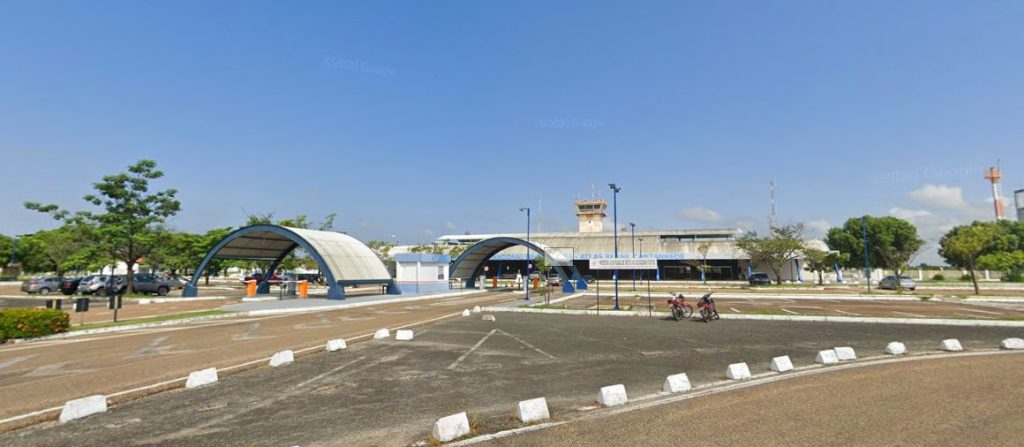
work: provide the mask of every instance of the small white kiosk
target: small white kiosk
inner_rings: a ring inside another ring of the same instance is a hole
[[[396,266],[396,284],[402,293],[417,293],[440,292],[449,290],[449,267],[451,258],[447,255],[424,253],[403,253],[394,255]]]

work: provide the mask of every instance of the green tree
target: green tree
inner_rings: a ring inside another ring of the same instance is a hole
[[[133,270],[139,259],[150,254],[159,238],[157,229],[170,217],[176,215],[181,209],[180,202],[174,198],[178,192],[173,188],[151,194],[150,183],[163,177],[164,173],[156,168],[156,162],[152,160],[141,160],[128,167],[128,171],[103,177],[101,181],[92,185],[96,193],[83,197],[88,203],[101,208],[100,212],[80,212],[73,215],[53,204],[45,205],[34,202],[25,202],[26,208],[51,214],[57,220],[81,219],[95,225],[98,244],[102,246],[102,250],[114,260],[124,262],[127,268],[127,289],[132,290],[134,279]]]
[[[868,254],[871,265],[892,270],[898,277],[907,265],[924,245],[924,241],[919,237],[915,226],[908,221],[890,216],[878,217],[864,216],[862,226],[862,218],[849,218],[842,227],[829,229],[825,242],[828,246],[846,255],[844,266],[852,268],[864,266],[863,233],[866,225],[868,248]]]
[[[992,270],[1000,270],[1004,272],[1004,281],[1014,281],[1018,282],[1022,280],[1024,276],[1024,251],[1018,250],[1014,251],[1004,251],[993,253],[983,255],[979,257],[977,262],[979,267]]]
[[[393,249],[395,245],[388,241],[375,240],[367,241],[367,246],[377,254],[382,260],[387,261],[393,260],[390,254],[391,249]]]
[[[755,264],[768,266],[775,275],[778,284],[782,284],[782,271],[786,264],[797,258],[804,249],[804,243],[802,236],[804,229],[803,223],[778,227],[772,227],[767,235],[761,236],[755,231],[748,232],[736,240],[736,246],[745,252]]]
[[[979,258],[984,255],[998,252],[1006,246],[1006,240],[1000,237],[1000,228],[998,224],[990,222],[980,222],[976,221],[969,225],[956,226],[941,238],[939,254],[951,265],[969,270],[975,294],[979,293],[979,289],[976,272]]]
[[[95,229],[81,222],[72,222],[51,230],[42,230],[23,238],[26,247],[31,250],[30,258],[34,264],[33,271],[54,271],[58,277],[62,278],[67,271],[71,270],[89,268],[90,259],[95,254],[90,250],[94,245]]]

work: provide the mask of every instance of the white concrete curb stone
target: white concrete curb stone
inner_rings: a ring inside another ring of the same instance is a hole
[[[102,413],[107,411],[107,403],[105,395],[95,395],[69,401],[65,403],[59,417],[59,422],[64,423],[98,413]]]
[[[375,340],[389,339],[390,337],[390,331],[385,328],[384,328],[377,330],[373,338]]]
[[[885,349],[885,353],[891,355],[903,355],[907,353],[906,347],[903,343],[899,342],[890,342]]]
[[[462,317],[467,317],[471,315],[471,313],[469,309],[465,309],[462,313]]]
[[[188,389],[195,388],[211,384],[218,381],[218,374],[216,368],[208,368],[202,370],[191,372],[187,379],[185,387]]]
[[[288,364],[294,362],[294,356],[292,350],[286,350],[275,353],[271,358],[269,362],[269,366],[276,367]]]
[[[524,423],[529,423],[551,419],[545,397],[537,398],[522,401],[517,404],[516,415],[519,420]]]
[[[623,384],[618,384],[601,388],[598,395],[598,403],[606,407],[621,405],[627,403],[628,399],[626,391]]]
[[[835,347],[834,350],[839,361],[849,361],[856,360],[856,355],[855,350],[851,347]]]
[[[830,349],[819,351],[814,362],[824,365],[837,364],[839,361],[836,351],[833,349]]]
[[[444,417],[437,420],[434,425],[432,433],[434,439],[441,442],[448,442],[469,434],[470,428],[468,418],[466,412],[456,414]]]
[[[1024,339],[1018,338],[1008,338],[1001,341],[1000,347],[1001,349],[1014,350],[1019,350],[1024,349]]]
[[[773,358],[770,368],[773,371],[780,373],[790,371],[794,369],[792,362],[789,356],[781,356]]]
[[[481,309],[480,306],[476,306],[472,309],[472,313],[481,313]]]
[[[494,316],[495,315],[486,314],[488,315],[483,315],[482,318],[483,321],[488,321],[495,322],[496,320]]]
[[[726,375],[729,379],[734,380],[742,380],[752,378],[749,369],[746,363],[737,363],[733,364],[730,364],[727,369]]]
[[[940,344],[940,350],[952,352],[956,352],[963,351],[963,349],[960,343],[957,339],[945,339]]]
[[[413,340],[414,336],[414,332],[411,330],[397,330],[396,333],[396,340],[401,341],[408,341]]]
[[[687,391],[691,389],[691,384],[686,373],[682,373],[678,374],[667,376],[666,380],[663,386],[663,391],[669,393],[675,393]]]
[[[326,344],[325,348],[327,352],[335,352],[340,350],[347,349],[347,342],[343,339],[332,339],[334,340],[329,340]]]
[[[142,305],[146,305],[151,303],[151,300],[149,299],[139,299],[138,302],[138,304]]]

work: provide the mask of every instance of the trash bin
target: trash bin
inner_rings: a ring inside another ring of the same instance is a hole
[[[303,298],[309,297],[308,296],[308,292],[309,286],[308,281],[304,280],[298,283],[298,295]]]
[[[297,282],[293,281],[290,281],[286,283],[286,292],[285,292],[287,296],[296,296],[297,294]]]
[[[254,280],[246,281],[246,297],[252,297],[256,296],[257,290],[257,282]]]

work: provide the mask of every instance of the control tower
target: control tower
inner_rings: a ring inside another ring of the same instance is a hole
[[[579,218],[579,233],[594,233],[603,231],[603,220],[606,216],[607,203],[602,199],[577,199],[575,203],[577,210],[576,214]]]

